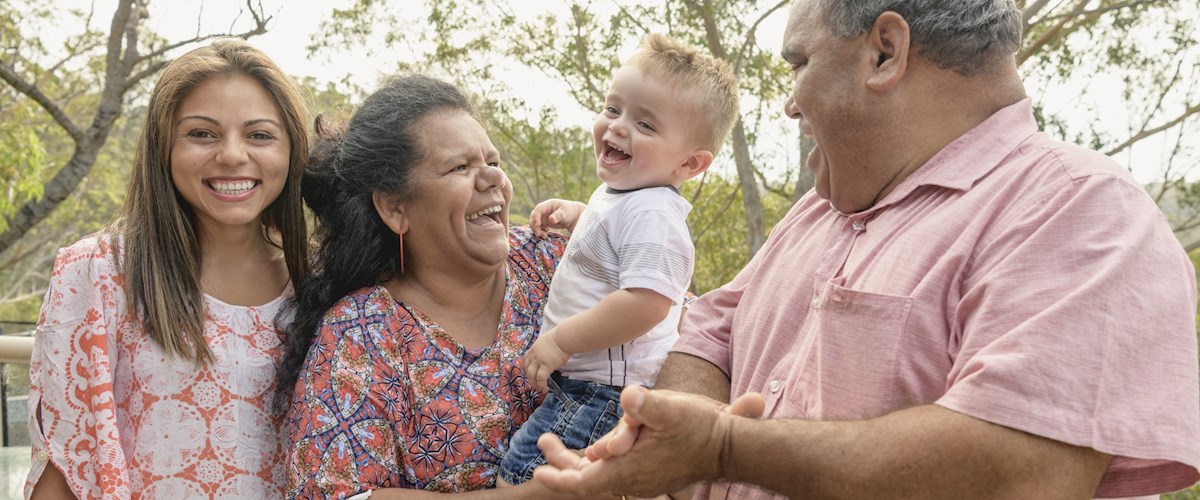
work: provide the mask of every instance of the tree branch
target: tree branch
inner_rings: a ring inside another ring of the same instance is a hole
[[[66,46],[68,55],[61,59],[40,74],[54,74],[65,64],[79,55],[92,50],[101,44],[99,40],[93,42],[84,47],[80,46],[85,42],[81,39],[78,44]],[[33,86],[39,86],[41,76],[39,75],[38,79],[34,79]]]
[[[713,56],[724,60],[729,61],[728,55],[724,47],[720,36],[721,34],[713,14],[713,9],[710,0],[703,0],[703,4],[699,4],[694,0],[684,0],[684,3],[687,5],[701,17],[705,31],[706,44]]]
[[[1022,10],[1022,22],[1026,30],[1031,25],[1030,20],[1046,6],[1051,0],[1037,0]]]
[[[78,143],[84,140],[84,133],[57,104],[36,87],[25,81],[8,66],[0,64],[0,78],[16,90],[27,96],[36,102],[51,115],[54,120]]]
[[[1172,87],[1180,80],[1183,68],[1184,60],[1181,59],[1176,66],[1174,71],[1165,87],[1158,94],[1158,96],[1153,105],[1143,114],[1144,118],[1141,123],[1138,133],[1142,133],[1146,131],[1150,124],[1151,119],[1158,114],[1162,110],[1164,101]],[[1171,169],[1169,165],[1162,174],[1167,175],[1171,173]]]
[[[756,31],[762,22],[777,10],[789,4],[790,0],[781,0],[765,12],[753,22],[748,31],[743,45],[739,48],[736,56],[733,62],[735,74],[740,74],[742,67],[742,63],[756,39]]]
[[[1143,5],[1155,3],[1160,0],[1134,0],[1090,10],[1086,10],[1076,13],[1072,13],[1050,16],[1040,19],[1034,24],[1038,24],[1043,22],[1054,21],[1066,17],[1095,17],[1111,11]]]
[[[735,186],[729,190],[729,195],[724,202],[722,208],[717,213],[719,214],[728,212],[736,198],[736,195],[741,191]],[[705,233],[715,224],[720,221],[718,217],[714,217],[696,231],[693,232],[693,241],[696,241],[702,238]]]
[[[572,18],[572,24],[574,24],[574,38],[579,47],[576,51],[577,61],[583,75],[583,83],[585,88],[592,96],[589,102],[603,101],[604,93],[596,86],[589,62],[587,51],[586,37],[582,34],[582,27],[573,13]]]
[[[127,92],[135,86],[141,81],[150,76],[154,75],[170,62],[170,60],[161,60],[153,63],[149,66],[134,74],[128,77],[124,86],[123,93]]]
[[[1178,125],[1193,115],[1200,113],[1200,104],[1195,104],[1188,107],[1175,118],[1156,127],[1143,130],[1125,141],[1103,153],[1109,156],[1114,155],[1131,146],[1141,140]]]
[[[754,169],[754,174],[755,176],[766,191],[785,199],[791,199],[791,193],[786,192],[783,187],[776,187],[772,186],[764,174],[757,169]],[[785,183],[791,180],[790,179],[785,179]]]
[[[1074,18],[1085,12],[1086,7],[1090,0],[1077,0],[1070,13],[1060,18],[1058,23],[1047,30],[1017,55],[1017,64],[1018,66],[1031,56],[1039,51],[1046,45],[1054,40]]]
[[[251,10],[252,16],[255,20],[254,28],[237,34],[227,33],[222,33],[203,35],[198,35],[189,39],[172,43],[150,52],[138,58],[135,64],[140,64],[162,56],[168,52],[187,45],[198,43],[217,38],[230,37],[230,36],[245,39],[266,33],[267,29],[266,25],[274,16],[263,16],[259,13],[254,11],[250,0],[247,0],[247,7]],[[145,68],[129,77],[122,92],[128,91],[144,79],[155,74],[167,64],[170,60],[159,60],[151,63]]]
[[[625,7],[625,6],[613,0],[613,4],[616,5],[619,10],[620,15],[628,19],[643,33],[648,33],[650,30],[645,26],[641,23],[639,19],[629,13]]]

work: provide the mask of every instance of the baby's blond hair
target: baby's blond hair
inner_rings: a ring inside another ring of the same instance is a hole
[[[697,48],[665,34],[651,33],[643,38],[637,52],[624,63],[638,68],[649,78],[655,78],[674,90],[687,102],[700,112],[699,116],[706,119],[708,127],[696,127],[695,136],[703,147],[714,154],[718,152],[739,117],[739,92],[737,80],[731,67],[727,62],[702,52]]]

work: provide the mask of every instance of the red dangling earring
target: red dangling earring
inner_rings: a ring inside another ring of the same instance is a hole
[[[404,261],[403,238],[403,233],[398,234],[399,240],[400,273],[404,274]]]

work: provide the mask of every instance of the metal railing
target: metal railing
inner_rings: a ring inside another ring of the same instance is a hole
[[[23,364],[28,365],[30,361],[33,349],[34,340],[31,331],[10,335],[0,335],[0,364]]]

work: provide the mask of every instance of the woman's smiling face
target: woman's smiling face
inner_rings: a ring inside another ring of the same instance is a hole
[[[170,158],[171,177],[176,190],[193,209],[199,226],[208,232],[227,227],[261,224],[262,212],[279,197],[287,180],[290,155],[290,141],[278,109],[262,85],[252,78],[242,75],[216,75],[198,84],[180,103],[177,109]]]
[[[499,164],[499,153],[478,121],[467,112],[454,110],[430,114],[415,124],[425,158],[413,168],[411,182],[413,196],[402,204],[408,228],[404,235],[404,244],[418,269],[448,264],[459,270],[477,263],[490,267],[502,265],[508,254],[508,211],[512,193],[511,185]]]

